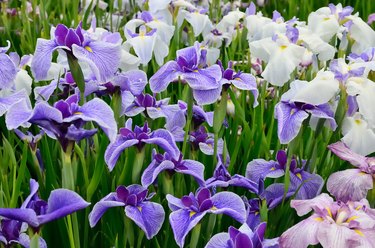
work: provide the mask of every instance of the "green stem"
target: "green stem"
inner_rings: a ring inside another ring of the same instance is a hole
[[[66,150],[67,151],[62,151],[62,163],[63,161],[62,168],[62,187],[67,189],[74,190],[75,186],[74,174],[72,164],[71,157],[72,151],[72,147],[74,143],[70,143],[72,144],[69,144]]]
[[[186,158],[187,156],[186,151],[189,134],[193,113],[193,100],[192,91],[189,86],[188,89],[188,109],[187,122],[185,127],[185,131],[183,144],[182,149],[182,153]]]
[[[77,85],[79,89],[80,93],[80,105],[83,105],[85,100],[84,96],[85,88],[85,82],[83,73],[81,68],[78,62],[78,60],[70,51],[66,51],[67,56],[68,60],[69,67],[75,82]]]
[[[119,127],[123,127],[125,122],[125,119],[120,116],[121,114],[121,110],[122,106],[121,102],[122,102],[121,96],[121,92],[119,90],[115,92],[112,97],[111,106],[113,110],[115,119]]]
[[[75,248],[75,242],[73,233],[73,229],[72,225],[71,216],[67,216],[66,218],[67,220],[68,230],[68,234],[70,246],[71,248]]]
[[[192,232],[191,240],[190,243],[190,247],[197,247],[201,234],[201,223],[198,223],[194,228]]]
[[[140,179],[141,172],[143,167],[143,164],[145,156],[145,150],[143,147],[136,155],[132,172],[132,183],[137,183]]]

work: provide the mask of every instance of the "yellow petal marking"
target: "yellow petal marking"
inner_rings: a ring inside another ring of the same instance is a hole
[[[330,209],[331,208],[326,207],[325,209],[326,209],[330,217],[332,218],[332,213]]]
[[[282,50],[282,51],[286,49],[288,47],[284,45],[282,45],[281,47],[280,45],[280,50]]]
[[[92,47],[86,46],[85,45],[85,49],[91,53],[93,52],[91,48]]]
[[[360,230],[356,229],[353,230],[358,234],[363,237],[365,236]]]
[[[350,221],[354,220],[359,218],[359,216],[353,216],[349,218],[345,221],[348,223],[350,223]]]
[[[317,221],[319,222],[322,222],[323,220],[323,218],[319,217],[313,219]]]
[[[193,211],[191,211],[189,215],[190,218],[197,213]]]
[[[296,176],[300,179],[302,180],[302,177],[300,173],[297,173]]]
[[[75,112],[74,115],[78,115],[83,114],[82,112]]]
[[[142,212],[142,207],[139,206],[137,207],[140,212]]]

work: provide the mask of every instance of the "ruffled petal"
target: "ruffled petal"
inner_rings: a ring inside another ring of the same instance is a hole
[[[333,144],[328,145],[328,149],[330,150],[337,156],[341,159],[349,162],[353,165],[357,167],[361,167],[362,166],[366,167],[367,166],[366,157],[362,155],[358,154],[353,151],[347,146],[342,142],[340,141]]]
[[[247,215],[244,202],[243,201],[237,194],[230,192],[220,192],[211,197],[214,206],[208,211],[217,214],[224,214],[228,215],[236,220],[241,223],[245,223]]]
[[[48,40],[40,38],[38,38],[37,41],[36,49],[31,63],[31,70],[35,80],[38,81],[45,80],[46,77],[47,79],[49,69],[51,66],[52,55],[53,51],[57,49],[58,47],[54,40]]]
[[[77,211],[85,208],[91,204],[86,202],[82,197],[73,191],[65,189],[57,189],[52,191],[48,199],[48,206],[46,214],[37,216],[40,224],[42,224],[64,217]]]
[[[132,94],[136,96],[141,94],[147,84],[147,77],[146,73],[140,70],[129,70],[131,71],[124,72],[116,75],[116,77],[111,81],[115,85],[120,86],[121,90],[124,91],[130,91]]]
[[[107,82],[114,77],[114,74],[117,70],[120,64],[121,52],[121,48],[120,44],[115,44],[107,42],[98,41],[94,41],[89,43],[85,48],[75,45],[72,46],[74,56],[75,55],[78,60],[88,63],[97,80],[101,82]]]
[[[347,169],[347,170],[336,172],[330,175],[327,182],[327,189],[336,199],[344,202],[351,201],[358,201],[364,198],[366,198],[368,190],[373,189],[373,179],[371,175],[363,172],[359,169]]]
[[[213,236],[206,245],[205,248],[232,248],[234,244],[230,245],[231,243],[230,237],[228,233],[218,233]]]
[[[183,166],[187,168],[185,169],[181,169],[177,168],[176,170],[177,172],[193,176],[200,186],[202,187],[205,185],[204,178],[204,165],[201,163],[197,161],[193,160],[183,160]]]
[[[338,247],[347,248],[356,247],[360,244],[359,240],[363,238],[361,235],[350,229],[342,225],[338,225],[334,223],[333,224],[324,222],[322,222],[317,230],[317,238],[323,247]]]
[[[111,171],[112,171],[118,159],[123,151],[127,148],[132,146],[136,144],[138,144],[139,141],[137,139],[127,140],[120,135],[119,135],[115,141],[114,142],[109,144],[105,152],[105,161],[108,166],[110,172]]]
[[[146,188],[152,184],[155,181],[159,174],[165,170],[170,170],[174,169],[175,166],[174,165],[171,161],[166,160],[159,164],[154,160],[153,160],[149,166],[145,169],[142,175],[141,180],[142,186],[146,187]]]
[[[312,199],[306,200],[292,200],[291,203],[291,207],[295,209],[296,209],[298,216],[302,216],[308,213],[314,209],[317,208],[322,208],[329,207],[333,204],[333,200],[328,194],[324,193],[323,193],[318,196]]]
[[[220,84],[219,87],[215,89],[207,90],[193,90],[193,96],[197,103],[197,104],[202,105],[212,104],[213,103],[217,101],[221,94],[222,88]]]
[[[110,193],[105,197],[95,204],[93,208],[88,217],[89,219],[90,227],[94,227],[98,222],[103,215],[108,209],[112,207],[124,206],[126,205],[122,202],[116,201],[115,198],[115,194],[117,193]]]
[[[281,144],[287,144],[297,136],[300,129],[303,121],[308,117],[308,113],[302,110],[298,110],[283,102],[281,102],[276,105],[275,110],[275,116],[278,120],[278,135]]]
[[[154,131],[149,139],[145,139],[141,141],[148,144],[155,144],[159,146],[169,153],[173,158],[177,159],[180,154],[180,152],[172,135],[169,131],[161,129],[159,129]]]
[[[168,86],[171,81],[177,80],[179,75],[181,75],[181,73],[179,70],[178,64],[174,61],[169,61],[163,66],[151,77],[149,81],[152,92],[157,93],[164,91]]]
[[[181,248],[184,247],[185,238],[190,231],[191,230],[195,227],[204,216],[207,212],[195,213],[194,213],[184,209],[180,209],[171,213],[169,217],[169,221],[173,231],[176,242]]]
[[[111,142],[115,140],[117,132],[117,124],[115,120],[113,111],[104,101],[98,98],[94,98],[94,99],[86,103],[81,107],[79,108],[79,112],[73,113],[79,116],[81,120],[88,121],[93,121],[97,123],[101,127],[108,137]]]
[[[289,248],[300,247],[307,247],[310,245],[315,245],[319,243],[317,236],[318,231],[320,227],[321,222],[321,218],[317,215],[312,215],[312,216],[298,223],[286,231],[280,236],[279,240],[281,247]]]
[[[16,66],[15,65],[7,54],[0,53],[0,90],[3,89],[11,87],[15,78],[16,78],[17,72]]]
[[[145,232],[147,239],[151,239],[158,233],[162,226],[165,218],[165,213],[163,207],[159,204],[151,202],[144,202],[135,207],[130,205],[125,207],[125,212],[126,216],[133,220],[141,229]]]

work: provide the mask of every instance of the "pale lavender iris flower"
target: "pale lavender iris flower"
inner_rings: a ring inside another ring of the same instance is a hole
[[[176,242],[180,247],[184,246],[185,239],[187,235],[200,221],[207,213],[220,214],[224,214],[228,215],[241,223],[246,222],[246,211],[244,203],[240,197],[234,193],[230,192],[221,192],[212,196],[210,190],[206,188],[199,188],[194,196],[193,192],[184,196],[180,199],[168,194],[166,197],[168,201],[168,204],[172,212],[169,217],[169,221],[173,231]]]
[[[373,189],[373,184],[375,173],[375,158],[370,157],[366,157],[362,155],[358,154],[353,151],[342,142],[338,142],[328,146],[329,149],[341,159],[347,161],[357,168],[355,169],[349,169],[342,171],[336,172],[330,175],[327,182],[327,189],[336,199],[344,202],[351,201],[358,201],[364,198],[366,198],[368,190]]]
[[[134,184],[126,187],[121,185],[117,187],[116,192],[112,192],[96,203],[89,215],[89,222],[91,227],[95,226],[103,215],[109,208],[116,207],[125,207],[125,215],[132,220],[143,230],[146,235],[147,239],[150,239],[158,233],[161,228],[164,221],[165,215],[164,209],[160,204],[149,201],[153,194],[148,195],[148,189],[138,185]]]
[[[307,200],[291,200],[291,207],[296,209],[298,215],[302,216],[312,211],[314,213],[309,217],[290,228],[282,234],[279,240],[281,247],[290,248],[299,247],[303,248],[312,245],[320,244],[324,247],[338,247],[342,248],[363,247],[375,247],[375,217],[373,213],[374,209],[371,209],[369,203],[364,199],[359,202],[351,202],[344,203],[340,201],[336,202],[327,194],[321,194],[313,199]]]

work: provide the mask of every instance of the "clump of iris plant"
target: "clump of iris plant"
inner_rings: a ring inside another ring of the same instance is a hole
[[[121,185],[117,187],[116,191],[109,194],[95,204],[93,209],[89,215],[90,226],[94,227],[103,215],[109,208],[116,207],[125,207],[125,215],[132,220],[145,232],[147,239],[150,239],[158,233],[161,228],[164,221],[165,215],[164,209],[160,204],[152,202],[150,200],[154,194],[148,195],[148,190],[142,186],[134,184],[126,187]]]
[[[201,48],[200,44],[197,41],[193,46],[181,49],[177,51],[177,57],[175,61],[169,61],[158,70],[150,79],[150,85],[151,89],[155,94],[164,91],[172,81],[179,81],[187,83],[193,91],[193,95],[198,104],[207,104],[215,102],[219,96],[222,88],[220,81],[222,77],[221,69],[219,65],[214,65],[208,66],[206,63],[206,57],[207,51]]]
[[[212,196],[209,189],[205,188],[199,188],[195,194],[191,193],[184,196],[180,199],[168,194],[167,196],[168,204],[172,212],[169,217],[169,221],[173,231],[176,242],[180,247],[184,247],[185,238],[190,231],[194,228],[207,213],[220,214],[224,214],[228,215],[241,223],[244,223],[246,219],[246,211],[244,203],[240,197],[234,193],[230,192],[220,192]]]
[[[42,225],[47,223],[64,217],[75,212],[85,208],[91,204],[85,201],[76,193],[70,190],[64,189],[57,189],[52,191],[47,201],[40,199],[37,193],[39,188],[39,183],[32,179],[30,181],[30,193],[22,204],[20,208],[0,208],[0,216],[4,217],[1,221],[0,241],[6,245],[10,245],[17,243],[25,247],[30,247],[30,237],[25,233],[29,225],[35,232],[38,232]],[[39,247],[46,247],[45,241],[41,238],[39,238]]]
[[[82,62],[87,63],[93,73],[98,81],[105,82],[112,78],[117,70],[120,63],[121,45],[122,40],[119,33],[104,32],[97,36],[82,29],[82,24],[80,23],[76,29],[66,27],[65,25],[61,24],[51,30],[51,39],[49,40],[38,38],[35,53],[31,65],[31,70],[36,80],[45,80],[49,69],[51,65],[53,50],[62,49],[68,56],[72,56]]]

